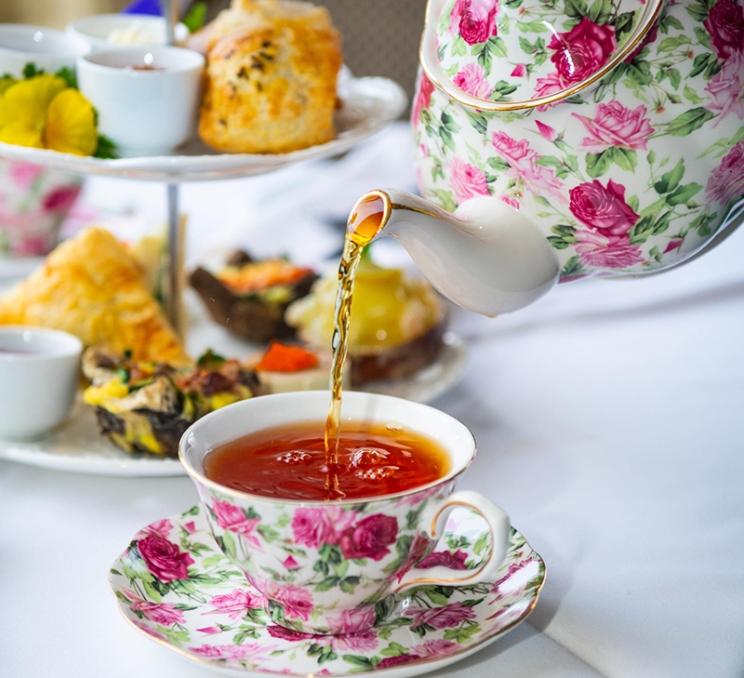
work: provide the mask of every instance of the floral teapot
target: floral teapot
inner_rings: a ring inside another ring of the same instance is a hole
[[[412,116],[417,145],[417,173],[421,192],[432,204],[396,191],[375,193],[386,205],[386,231],[400,238],[424,272],[442,292],[464,306],[489,314],[518,308],[548,290],[553,283],[591,275],[620,276],[654,272],[682,262],[720,236],[722,223],[741,221],[744,189],[744,5],[739,0],[552,0],[429,0],[420,56],[421,70]]]

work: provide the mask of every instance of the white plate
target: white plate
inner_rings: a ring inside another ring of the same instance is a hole
[[[72,472],[100,475],[141,477],[146,476],[172,476],[185,474],[180,463],[173,459],[162,459],[144,455],[130,455],[120,450],[99,434],[92,409],[78,402],[70,419],[52,434],[40,440],[23,442],[0,440],[0,458],[42,467]],[[445,337],[445,347],[437,361],[411,379],[370,384],[366,390],[393,395],[421,402],[431,402],[455,385],[463,376],[467,354],[465,343],[460,337],[449,333]],[[224,339],[219,332],[196,331],[194,339],[190,336],[189,346],[195,343],[205,346],[205,340],[217,350],[233,356],[239,353],[226,351]],[[245,343],[240,354],[246,354]]]
[[[79,173],[133,179],[172,182],[200,181],[235,178],[265,173],[305,160],[327,157],[344,152],[381,129],[400,115],[408,102],[402,88],[394,82],[384,78],[346,78],[339,90],[343,104],[336,116],[337,136],[332,141],[301,150],[282,154],[222,154],[214,152],[199,141],[195,141],[182,148],[179,155],[107,159],[84,157],[53,151],[0,143],[0,157],[31,162]]]

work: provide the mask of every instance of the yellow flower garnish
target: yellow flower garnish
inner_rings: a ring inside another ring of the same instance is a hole
[[[68,88],[61,92],[54,98],[49,106],[44,134],[44,143],[46,148],[79,155],[90,155],[95,152],[97,144],[97,135],[94,109],[90,102],[76,89]]]
[[[48,107],[55,96],[68,87],[63,79],[50,75],[40,75],[30,79],[19,81],[8,88],[3,95],[2,100],[0,118],[2,125],[0,129],[0,141],[25,146],[43,148],[43,134]]]
[[[47,148],[79,155],[90,155],[96,151],[97,135],[94,109],[88,100],[77,90],[68,86],[65,80],[54,75],[43,74],[9,84],[0,94],[0,142],[39,148]]]

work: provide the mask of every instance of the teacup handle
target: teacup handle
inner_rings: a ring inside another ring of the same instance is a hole
[[[423,518],[429,536],[436,541],[441,538],[449,515],[454,508],[466,508],[480,515],[486,521],[491,533],[491,546],[489,554],[476,571],[470,570],[463,572],[462,576],[453,576],[454,570],[443,565],[424,569],[414,568],[404,574],[393,592],[398,593],[416,586],[429,585],[460,586],[495,579],[494,575],[506,556],[510,527],[509,517],[501,508],[479,493],[472,491],[459,491],[427,509]]]

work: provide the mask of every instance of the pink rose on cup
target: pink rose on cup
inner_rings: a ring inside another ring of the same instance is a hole
[[[454,552],[448,551],[434,551],[421,560],[418,566],[422,568],[428,568],[438,566],[443,566],[452,569],[462,570],[467,568],[466,563],[467,553],[459,549]]]
[[[546,76],[537,78],[534,93],[534,98],[540,98],[553,95],[563,90],[564,86],[560,78],[557,73],[552,73]],[[544,111],[551,107],[552,103],[537,107],[539,111]]]
[[[75,186],[62,186],[54,189],[44,196],[42,204],[43,208],[46,212],[66,212],[70,209],[80,193],[81,187],[77,185]]]
[[[430,608],[415,606],[410,606],[403,611],[404,616],[412,618],[411,627],[412,630],[426,626],[436,629],[442,629],[457,626],[463,621],[473,619],[476,615],[472,607],[466,605],[460,602],[456,602],[445,606]]]
[[[640,247],[631,243],[627,237],[613,238],[594,232],[581,230],[576,232],[576,241],[575,248],[584,264],[589,266],[607,268],[625,268],[641,262],[643,258]]]
[[[555,66],[561,81],[564,85],[580,82],[595,72],[606,63],[616,46],[614,28],[609,25],[598,25],[585,16],[580,22],[569,31],[553,36],[547,47],[555,52],[550,59]]]
[[[218,500],[215,499],[211,507],[218,525],[225,530],[239,534],[246,538],[248,542],[255,546],[261,545],[253,532],[260,519],[248,518],[245,513],[241,508],[226,501]]]
[[[485,173],[477,167],[466,162],[458,157],[452,159],[451,168],[451,184],[458,202],[463,202],[472,197],[489,195],[487,180]]]
[[[717,55],[721,59],[729,59],[733,53],[744,49],[744,7],[735,0],[717,0],[709,12],[703,24],[708,32]]]
[[[620,147],[638,150],[646,150],[648,139],[654,131],[647,116],[646,106],[640,105],[632,110],[624,106],[619,101],[616,100],[598,105],[594,119],[573,112],[574,117],[580,120],[590,134],[582,140],[582,146],[593,152],[600,152],[612,147]]]
[[[135,542],[139,551],[149,571],[159,580],[165,583],[188,578],[188,566],[195,562],[189,553],[181,552],[177,545],[156,534],[151,534]]]
[[[348,559],[357,558],[370,558],[378,562],[390,552],[389,546],[396,541],[398,530],[398,523],[395,517],[382,514],[373,514],[361,520],[355,526],[347,528],[342,535],[339,543],[344,557]]]
[[[531,148],[526,140],[518,141],[504,132],[496,132],[492,138],[492,143],[497,153],[509,163],[510,167],[509,171],[515,178],[519,178],[537,195],[550,194],[560,200],[565,201],[562,184],[557,178],[552,169],[537,164],[538,154]]]
[[[486,42],[492,36],[497,34],[496,17],[498,13],[499,5],[498,0],[456,0],[451,16],[450,27],[451,32],[456,25],[457,31],[464,41],[470,45]]]
[[[425,73],[421,72],[416,98],[412,110],[411,122],[415,126],[419,120],[422,110],[426,109],[430,106],[431,98],[434,89],[434,85],[428,78]]]
[[[129,589],[123,589],[122,592],[131,602],[130,607],[133,611],[139,613],[146,619],[165,626],[169,626],[178,623],[184,623],[185,619],[181,610],[176,609],[173,605],[166,603],[156,603],[142,599],[133,591]]]
[[[734,113],[739,119],[744,118],[744,52],[738,51],[732,54],[724,63],[720,71],[710,79],[704,88],[712,96],[712,101],[707,107],[720,116],[716,124],[730,113]]]
[[[349,650],[358,652],[370,650],[374,650],[377,644],[377,634],[374,627],[376,617],[373,605],[365,607],[342,611],[336,619],[331,621],[330,629],[331,635],[331,643],[334,649]]]
[[[278,603],[283,608],[285,616],[300,619],[307,621],[314,607],[311,593],[304,588],[293,584],[284,585],[268,580],[260,582],[262,592],[270,599]]]
[[[744,140],[734,145],[722,160],[718,168],[711,174],[706,187],[706,194],[709,199],[724,205],[744,195]]]
[[[325,507],[323,508],[300,508],[295,510],[291,524],[295,542],[300,545],[316,548],[326,544],[338,544],[339,533],[350,526],[354,519],[354,515],[349,513],[338,507]]]
[[[490,96],[491,90],[490,86],[485,77],[485,73],[483,68],[480,64],[472,63],[463,67],[453,78],[453,83],[461,90],[475,97],[486,99]]]
[[[625,201],[625,187],[610,179],[605,187],[596,179],[589,182],[585,182],[571,189],[569,207],[574,216],[592,229],[608,237],[613,236],[625,236],[636,222],[639,217]]]

